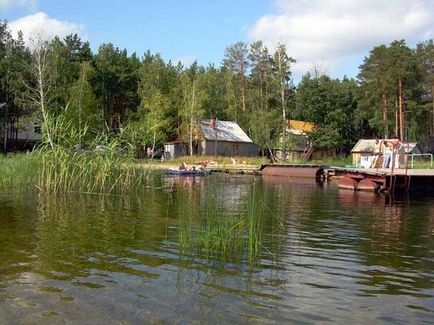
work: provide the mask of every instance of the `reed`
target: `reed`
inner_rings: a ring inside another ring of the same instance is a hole
[[[109,194],[114,192],[119,193],[129,192],[139,190],[146,180],[149,171],[137,168],[133,160],[125,158],[118,154],[116,150],[117,146],[116,145],[106,146],[103,152],[88,151],[75,151],[59,146],[40,152],[41,160],[41,166],[38,176],[38,186],[43,192],[57,193],[72,192]]]
[[[256,185],[254,184],[246,203],[234,211],[225,210],[218,202],[217,198],[214,193],[206,197],[205,204],[201,210],[197,204],[191,200],[180,200],[187,203],[181,204],[179,214],[180,218],[179,233],[179,240],[182,248],[185,252],[197,254],[201,255],[205,258],[233,259],[238,261],[240,257],[254,263],[262,247],[264,219],[267,215],[267,211],[266,205],[260,197],[260,193],[255,189]]]
[[[39,170],[40,162],[39,156],[33,153],[31,154],[18,154],[11,156],[4,156],[0,155],[0,187],[4,188],[11,187],[27,187],[32,186],[36,183],[38,170]]]
[[[110,194],[115,192],[120,194],[135,192],[143,188],[150,171],[137,167],[130,152],[125,152],[124,148],[128,148],[128,144],[123,143],[120,137],[112,135],[102,135],[91,137],[87,134],[88,128],[78,132],[70,126],[62,115],[56,119],[49,119],[44,127],[52,133],[51,141],[44,141],[37,150],[27,155],[17,155],[1,158],[0,163],[0,186],[27,186],[31,185],[46,193],[58,193],[73,192]],[[82,139],[90,139],[94,139],[83,144]]]

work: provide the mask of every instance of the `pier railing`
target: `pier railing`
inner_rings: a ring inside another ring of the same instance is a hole
[[[433,168],[433,154],[429,154],[429,153],[427,154],[413,154],[409,155],[411,156],[411,168],[414,168],[414,157],[429,157],[430,159],[430,168]]]

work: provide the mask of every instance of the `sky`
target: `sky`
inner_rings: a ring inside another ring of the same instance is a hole
[[[239,41],[251,43],[260,39],[272,51],[279,42],[286,45],[288,54],[297,60],[292,69],[296,83],[305,73],[315,68],[335,78],[355,77],[364,58],[375,45],[387,44],[398,39],[405,39],[410,47],[434,37],[434,0],[127,0],[0,0],[0,20],[7,20],[10,28],[15,35],[21,29],[27,41],[37,35],[48,38],[76,33],[84,40],[89,41],[94,53],[102,43],[111,43],[120,48],[125,48],[131,53],[135,51],[140,58],[148,49],[153,53],[160,53],[164,59],[189,65],[196,60],[203,65],[213,64],[219,67],[226,47]]]

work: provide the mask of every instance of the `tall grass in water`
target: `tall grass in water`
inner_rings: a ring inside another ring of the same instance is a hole
[[[99,193],[106,194],[116,192],[120,193],[136,191],[141,188],[149,172],[137,167],[130,152],[122,152],[124,148],[133,148],[127,143],[121,144],[122,139],[118,136],[101,135],[97,136],[90,136],[86,127],[78,131],[67,122],[63,114],[54,119],[49,115],[43,125],[44,134],[50,133],[50,141],[43,142],[38,149],[28,155],[15,155],[11,157],[0,157],[0,186],[32,185],[47,193],[62,193],[66,192]],[[87,142],[83,145],[84,138]]]
[[[56,138],[54,144],[46,142],[38,149],[41,159],[41,166],[38,175],[38,186],[42,191],[52,193],[74,192],[89,193],[99,193],[106,194],[116,192],[120,193],[129,192],[139,189],[142,185],[147,175],[144,170],[137,168],[131,156],[121,151],[126,144],[122,146],[119,137],[103,135],[93,137],[89,136],[87,127],[78,131],[71,126],[62,115],[54,119],[46,121],[48,129],[55,134],[63,134]],[[84,145],[82,145],[84,139],[88,139]]]
[[[101,193],[106,194],[116,192],[120,193],[126,191],[138,190],[143,184],[146,177],[146,173],[142,169],[138,169],[133,160],[121,157],[116,150],[116,146],[112,142],[111,146],[106,146],[102,152],[88,151],[78,151],[72,150],[59,146],[45,150],[41,152],[41,167],[39,175],[38,186],[45,192],[59,193],[72,191],[86,193]]]
[[[205,204],[201,210],[194,201],[188,200],[181,204],[179,214],[180,218],[179,233],[179,241],[184,252],[197,254],[209,258],[233,259],[238,261],[242,258],[248,259],[251,264],[255,262],[262,248],[264,248],[263,240],[264,222],[265,217],[269,216],[269,212],[263,198],[254,184],[245,204],[240,206],[236,211],[226,210],[219,205],[215,196],[211,195],[206,197]]]
[[[0,155],[0,187],[26,187],[33,186],[37,180],[37,176],[40,165],[40,160],[38,155],[34,153],[29,154],[17,154],[10,157]]]

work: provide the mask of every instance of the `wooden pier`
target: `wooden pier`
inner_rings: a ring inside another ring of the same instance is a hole
[[[339,187],[352,190],[373,191],[434,191],[434,169],[367,169],[349,168],[331,167],[325,170],[325,173],[328,179],[333,176],[339,177]]]

